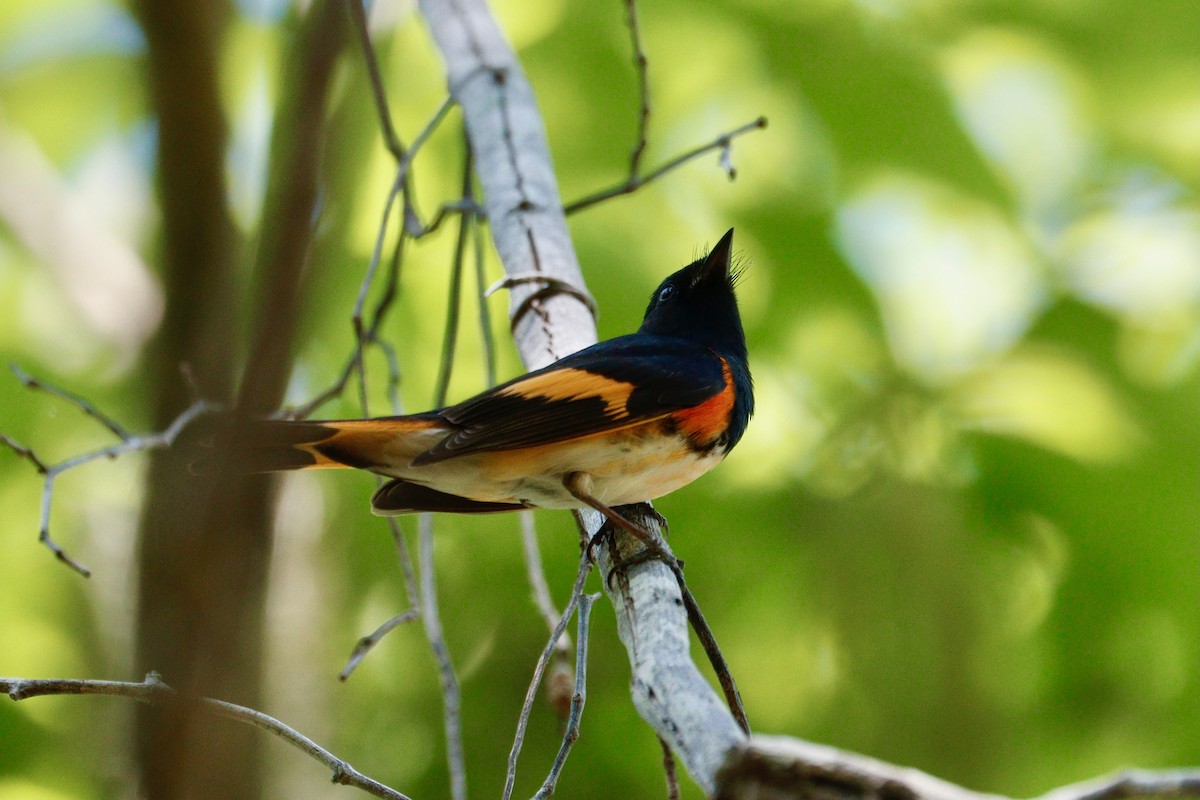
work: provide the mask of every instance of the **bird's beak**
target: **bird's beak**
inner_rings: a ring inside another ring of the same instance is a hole
[[[706,258],[698,280],[706,280],[712,277],[718,277],[722,280],[728,280],[730,273],[731,265],[733,229],[731,228],[712,249]]]

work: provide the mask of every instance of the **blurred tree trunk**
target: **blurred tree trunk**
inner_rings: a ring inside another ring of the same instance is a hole
[[[157,425],[164,425],[191,401],[179,367],[187,363],[203,396],[232,404],[238,329],[251,330],[250,353],[235,401],[240,412],[259,413],[279,406],[286,383],[305,264],[312,239],[317,195],[316,165],[322,145],[330,75],[344,41],[344,6],[335,0],[314,3],[296,30],[286,61],[271,150],[272,165],[253,273],[249,325],[241,325],[237,294],[239,239],[230,219],[224,178],[227,131],[219,94],[219,65],[227,7],[223,4],[140,1],[136,8],[147,37],[151,101],[159,122],[158,187],[163,218],[162,271],[167,293],[167,312],[151,363]],[[184,694],[204,694],[260,707],[264,587],[270,549],[271,481],[266,476],[229,477],[229,469],[201,479],[188,473],[192,453],[160,451],[152,460],[141,530],[137,665],[142,670],[158,670]],[[197,714],[183,704],[171,709],[142,708],[137,735],[142,792],[148,798],[223,797],[250,798],[261,795],[261,737],[256,731]]]

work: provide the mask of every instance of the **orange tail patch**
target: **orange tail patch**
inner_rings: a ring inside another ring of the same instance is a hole
[[[438,428],[441,424],[436,418],[413,416],[358,420],[316,422],[270,421],[259,422],[247,433],[247,467],[250,472],[347,467],[369,469],[388,465],[390,455],[404,449],[399,443],[409,434]]]

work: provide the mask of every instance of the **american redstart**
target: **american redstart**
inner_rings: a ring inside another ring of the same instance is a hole
[[[601,342],[452,406],[412,415],[341,421],[273,421],[254,424],[247,433],[245,460],[251,471],[353,467],[392,478],[374,493],[371,509],[382,516],[420,512],[485,513],[534,508],[595,508],[623,527],[629,526],[611,507],[658,498],[687,484],[715,467],[741,438],[754,407],[745,336],[734,291],[737,274],[731,267],[732,228],[709,254],[666,278],[655,291],[638,332]]]

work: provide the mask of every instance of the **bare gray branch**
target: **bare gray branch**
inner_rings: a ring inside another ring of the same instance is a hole
[[[193,702],[216,715],[252,725],[275,735],[294,747],[304,752],[331,770],[334,783],[358,788],[372,795],[389,800],[411,800],[407,796],[365,775],[315,742],[284,723],[264,713],[224,701],[208,698],[183,698],[153,671],[141,682],[63,679],[28,680],[16,678],[0,678],[0,689],[15,701],[41,696],[72,694],[90,694],[128,697],[144,702],[159,705],[181,702]]]

